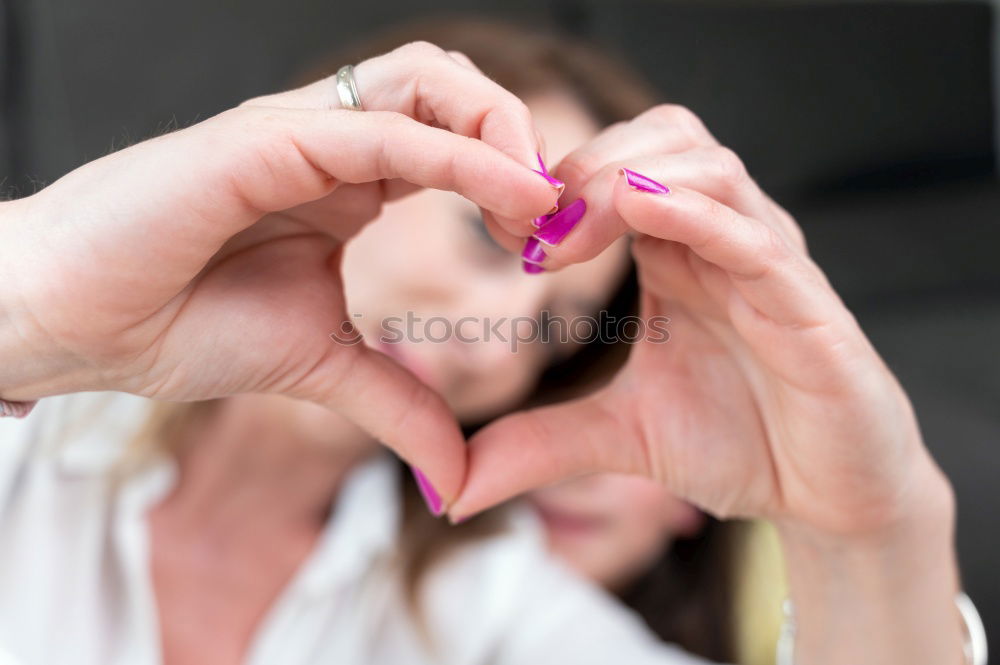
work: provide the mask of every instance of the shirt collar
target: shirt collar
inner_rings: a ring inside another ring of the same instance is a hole
[[[43,448],[53,456],[61,472],[68,475],[102,474],[111,470],[148,418],[153,402],[147,398],[124,393],[102,392],[98,393],[81,393],[51,398],[42,401],[39,406],[44,410],[46,429],[42,442]]]
[[[299,582],[308,595],[326,595],[337,585],[360,577],[372,564],[375,559],[394,551],[401,518],[401,494],[399,486],[399,466],[389,452],[381,452],[353,470],[348,476],[334,503],[330,516],[317,545],[302,571]]]
[[[297,581],[308,594],[323,594],[339,583],[362,575],[374,558],[394,550],[401,518],[400,466],[387,450],[361,463],[347,474],[315,548],[300,570]],[[85,393],[48,400],[46,420],[51,423],[51,449],[62,473],[72,475],[102,474],[111,470],[148,416],[152,400],[124,393]],[[168,494],[177,478],[176,464],[169,457],[158,457],[125,479],[120,491],[118,508],[123,514],[140,518],[150,506]]]
[[[361,578],[380,557],[394,553],[402,514],[398,464],[389,452],[380,452],[348,472],[340,490],[333,500],[329,516],[312,551],[300,567],[292,583],[292,590],[311,598],[329,597],[337,587]],[[149,509],[170,493],[178,478],[176,461],[163,455],[126,478],[118,498],[117,511],[125,521],[143,520]]]

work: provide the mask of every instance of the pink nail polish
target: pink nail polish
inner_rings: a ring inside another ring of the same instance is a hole
[[[522,252],[522,260],[528,263],[540,264],[545,260],[546,255],[539,241],[536,238],[532,237],[528,239]]]
[[[532,224],[535,228],[539,228],[541,226],[547,221],[549,220],[554,212],[549,214],[543,215],[532,220]]]
[[[436,517],[442,516],[444,510],[443,501],[426,476],[416,466],[411,466],[411,470],[413,474],[419,489],[431,513]]]
[[[670,189],[658,182],[629,169],[622,167],[619,171],[624,175],[629,186],[638,191],[665,195],[670,193]]]
[[[550,175],[546,166],[545,165],[540,153],[536,153],[540,169],[534,170],[541,175],[554,187],[561,193],[565,188],[565,183],[557,179]]]
[[[586,211],[586,203],[581,197],[552,216],[540,226],[533,236],[543,243],[550,246],[558,245],[582,218]]]
[[[546,271],[542,266],[524,261],[522,263],[522,267],[525,273],[530,274],[538,274]]]

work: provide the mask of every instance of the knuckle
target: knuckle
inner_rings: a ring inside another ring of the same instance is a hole
[[[679,106],[671,104],[660,104],[650,108],[638,117],[663,123],[669,123],[675,116],[676,110]]]
[[[365,129],[376,132],[381,137],[385,144],[380,152],[383,153],[387,152],[386,147],[391,144],[399,141],[406,140],[406,133],[411,127],[409,118],[403,114],[392,111],[379,111],[356,115],[358,116],[348,118],[361,123],[359,129]]]
[[[447,53],[449,56],[459,61],[468,65],[473,65],[473,62],[469,56],[462,51],[458,50],[448,50]]]
[[[657,124],[679,130],[685,135],[694,138],[702,138],[706,132],[704,125],[698,116],[687,107],[676,104],[661,104],[642,114]]]
[[[787,229],[792,241],[797,249],[803,252],[807,252],[807,243],[805,235],[801,228],[792,216],[782,207],[772,201],[771,204],[783,228]]]
[[[601,133],[601,136],[620,136],[629,130],[629,128],[633,121],[621,120],[609,125],[605,127]]]
[[[568,182],[581,184],[587,182],[604,167],[606,162],[597,154],[587,151],[577,151],[561,160],[558,167],[561,179]]]
[[[504,91],[497,100],[494,107],[488,112],[489,118],[503,121],[522,126],[530,126],[532,123],[532,115],[527,105],[521,100],[515,96]]]
[[[326,404],[335,405],[342,401],[355,387],[351,385],[351,379],[358,375],[358,370],[363,358],[363,349],[353,345],[337,347],[336,353],[331,354],[328,362],[324,363],[321,371],[316,371],[322,366],[317,364],[303,375],[295,384],[293,394],[300,394],[310,399],[315,399],[316,394],[326,395]]]
[[[769,264],[779,263],[785,259],[789,253],[789,249],[786,242],[779,233],[769,226],[762,224],[758,225],[759,232],[757,235],[754,251]]]
[[[727,147],[719,147],[714,149],[713,159],[717,165],[719,176],[724,184],[731,186],[738,186],[744,184],[749,178],[748,172],[741,158],[731,149]]]
[[[422,40],[418,40],[402,45],[396,49],[395,53],[401,56],[410,57],[422,57],[427,58],[438,57],[446,55],[445,51],[436,45],[430,42]]]
[[[689,136],[696,138],[701,138],[707,135],[707,130],[701,119],[692,111],[686,107],[674,105],[673,109],[674,115],[674,123],[679,127]]]
[[[793,219],[788,225],[789,230],[796,245],[801,251],[806,252],[808,249],[808,244],[804,233],[797,223],[796,224]]]
[[[512,117],[521,122],[530,123],[532,118],[531,111],[525,102],[519,98],[513,97],[509,103],[509,112],[511,113]]]
[[[801,229],[793,220],[789,222],[782,219],[784,228],[786,229],[790,239],[796,249],[802,253],[808,253],[807,246],[807,241],[803,231]]]
[[[236,108],[242,108],[265,105],[271,96],[269,95],[264,95],[255,97],[245,100],[239,104]]]

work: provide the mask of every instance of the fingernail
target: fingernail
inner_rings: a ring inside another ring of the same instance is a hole
[[[460,517],[455,517],[449,516],[449,520],[452,525],[456,526],[465,522],[470,519],[473,515],[467,515]]]
[[[426,476],[416,466],[410,466],[419,489],[427,505],[430,512],[436,517],[441,516],[444,511],[443,501]]]
[[[670,193],[669,188],[656,181],[636,172],[626,168],[622,168],[618,171],[624,175],[629,186],[638,191],[665,195]]]
[[[558,204],[555,210],[551,213],[537,217],[532,221],[533,226],[537,228],[543,225],[558,209]]]
[[[532,237],[528,239],[522,252],[522,259],[526,262],[536,264],[541,264],[546,257],[546,255],[538,239]]]
[[[581,197],[542,223],[533,237],[550,246],[554,246],[560,243],[565,237],[578,223],[586,211],[586,203]]]
[[[554,187],[561,193],[565,188],[565,183],[557,179],[550,175],[546,166],[545,165],[540,153],[536,153],[540,169],[534,170],[541,175]]]
[[[522,266],[525,273],[530,274],[538,274],[546,271],[542,266],[536,264],[523,261]]]

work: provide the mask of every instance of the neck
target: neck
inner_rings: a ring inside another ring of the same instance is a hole
[[[215,412],[188,437],[178,452],[179,482],[165,503],[178,521],[193,527],[208,527],[219,533],[251,530],[263,533],[274,533],[267,525],[280,525],[297,530],[321,528],[345,477],[352,467],[371,453],[367,436],[345,421],[338,423],[333,415],[317,406],[292,402],[284,398],[260,395],[243,395],[222,400]],[[322,440],[310,436],[303,422],[319,420],[324,423]]]

